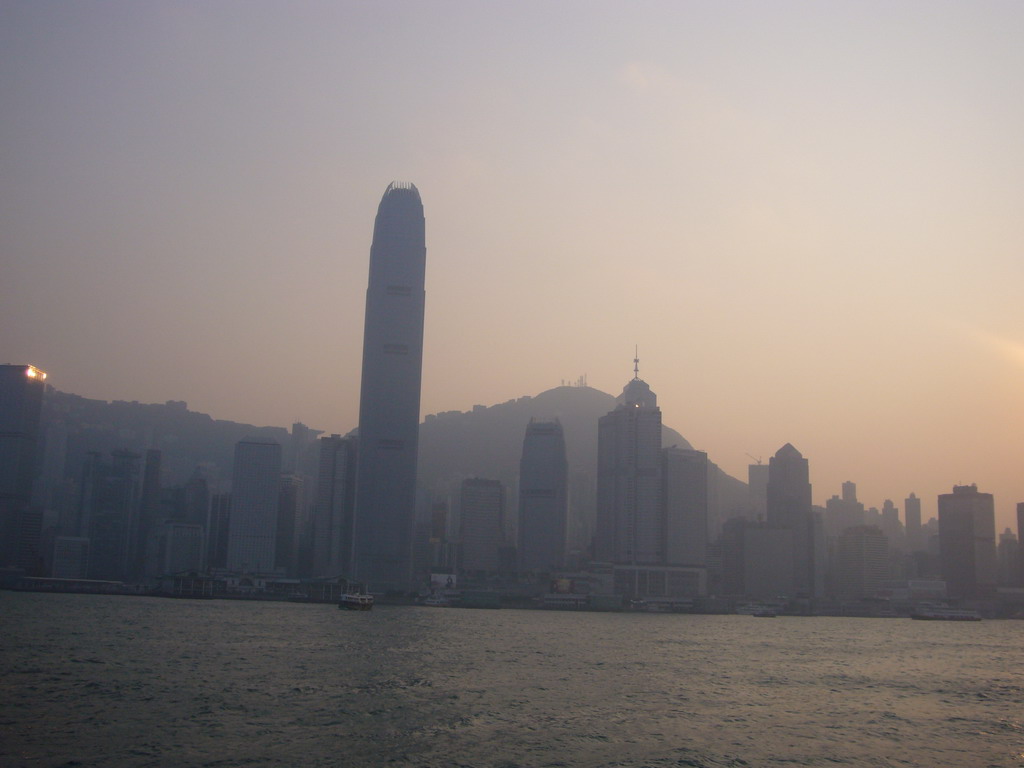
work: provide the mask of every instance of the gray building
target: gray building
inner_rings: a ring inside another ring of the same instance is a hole
[[[357,438],[345,437],[336,434],[319,439],[319,465],[313,521],[313,576],[320,578],[331,578],[349,575],[351,568],[352,542],[352,528],[354,511]]]
[[[837,582],[836,589],[839,596],[845,599],[858,600],[874,596],[889,577],[887,538],[880,529],[874,526],[854,526],[844,530],[838,539],[837,552]]]
[[[231,503],[227,552],[227,569],[234,571],[257,573],[275,573],[276,545],[282,459],[281,445],[277,442],[252,439],[238,442],[235,448],[232,480]]]
[[[793,539],[793,562],[794,590],[796,596],[817,597],[823,593],[824,575],[818,567],[817,539],[811,497],[808,462],[795,447],[787,442],[770,460],[767,493],[767,522],[772,528],[789,530]]]
[[[566,534],[568,515],[568,467],[563,429],[558,421],[530,421],[525,434],[520,465],[518,538],[518,554],[521,571],[551,572],[563,568],[566,552]]]
[[[503,553],[505,549],[504,520],[505,492],[499,480],[473,478],[462,481],[460,496],[460,533],[463,571],[475,574],[497,573],[504,569]]]
[[[425,225],[421,198],[415,186],[392,183],[387,189],[378,208],[371,248],[365,318],[359,422],[359,441],[353,538],[354,576],[377,589],[409,587],[412,576],[412,535],[415,512],[424,307],[425,253]]]
[[[954,486],[952,493],[938,495],[939,544],[941,572],[950,598],[972,598],[988,596],[994,592],[997,578],[994,502],[992,494],[981,493],[972,485]]]
[[[661,411],[657,406],[656,396],[645,382],[635,376],[625,387],[614,410],[599,419],[598,432],[598,466],[597,525],[595,535],[595,559],[602,562],[638,565],[664,563],[664,531],[662,501]]]
[[[0,365],[0,568],[12,566],[35,571],[40,562],[39,543],[42,517],[31,510],[33,482],[37,471],[39,429],[46,374],[32,365]]]
[[[708,537],[708,458],[705,452],[680,448],[673,446],[663,450],[663,467],[662,471],[665,539],[665,560],[667,564],[697,566],[706,566]]]

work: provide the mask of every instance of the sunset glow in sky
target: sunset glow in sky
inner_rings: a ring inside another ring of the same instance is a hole
[[[816,504],[852,479],[869,507],[918,493],[926,519],[936,513],[936,495],[967,482],[995,495],[999,532],[1024,496],[1024,6],[1018,2],[145,2],[0,2],[0,362],[37,364],[57,389],[93,398],[163,402],[174,398],[219,419],[346,432],[356,425],[368,249],[378,201],[391,180],[413,181],[423,197],[427,230],[427,297],[422,414],[467,409],[539,392],[585,374],[591,386],[616,395],[630,377],[637,344],[642,376],[657,394],[664,420],[731,474],[745,480],[749,454],[767,458],[788,441],[809,459]]]

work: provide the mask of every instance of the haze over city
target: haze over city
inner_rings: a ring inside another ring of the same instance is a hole
[[[995,495],[999,531],[1024,493],[1020,469],[1024,448],[1024,321],[1018,293],[1024,273],[1024,145],[1023,6],[1012,3],[644,3],[476,4],[464,3],[165,3],[41,4],[0,1],[0,133],[5,181],[0,207],[2,362],[38,364],[59,390],[105,400],[180,401],[220,419],[346,432],[356,426],[367,262],[375,207],[392,179],[414,181],[424,200],[427,252],[422,415],[501,402],[586,376],[589,385],[616,395],[630,377],[637,344],[641,376],[657,391],[664,422],[741,480],[749,462],[792,442],[809,461],[816,504],[852,480],[869,506],[917,492],[931,517],[936,496],[963,482]]]

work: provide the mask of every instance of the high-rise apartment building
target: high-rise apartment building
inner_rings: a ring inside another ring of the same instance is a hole
[[[665,556],[662,499],[661,411],[657,406],[657,398],[648,385],[635,375],[617,399],[617,408],[600,418],[598,428],[598,474],[597,527],[595,535],[595,560],[623,564],[662,564]]]
[[[232,479],[231,502],[227,554],[227,568],[234,571],[257,573],[274,573],[276,560],[276,542],[282,461],[282,449],[279,443],[255,438],[238,442],[235,448]]]
[[[352,530],[355,496],[355,484],[357,440],[353,437],[344,437],[336,434],[319,439],[319,465],[313,523],[313,576],[320,578],[332,578],[350,575],[352,550]]]
[[[992,494],[982,493],[973,485],[954,486],[952,493],[938,495],[939,543],[941,572],[951,598],[973,598],[987,596],[994,591],[997,579],[994,501]]]
[[[425,225],[421,198],[415,186],[392,183],[387,189],[378,208],[371,248],[365,318],[359,422],[359,441],[353,538],[354,576],[375,588],[406,588],[411,580],[412,537],[416,499],[417,458],[425,291]]]
[[[32,489],[37,467],[37,447],[46,374],[32,365],[0,365],[0,567],[12,566],[33,569],[39,557],[38,547],[41,523],[41,516],[31,513]]]
[[[566,550],[566,534],[568,514],[568,467],[563,429],[558,421],[532,421],[526,428],[520,464],[518,546],[519,563],[522,571],[552,572],[563,567]]]
[[[505,493],[500,481],[480,478],[473,478],[462,481],[460,497],[460,535],[462,551],[462,570],[474,574],[495,573],[503,570],[505,565],[503,554],[505,548],[504,517]]]

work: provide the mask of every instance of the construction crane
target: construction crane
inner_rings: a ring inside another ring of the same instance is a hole
[[[755,457],[748,453],[744,454],[755,461],[757,465],[762,465],[762,459],[759,457]]]

